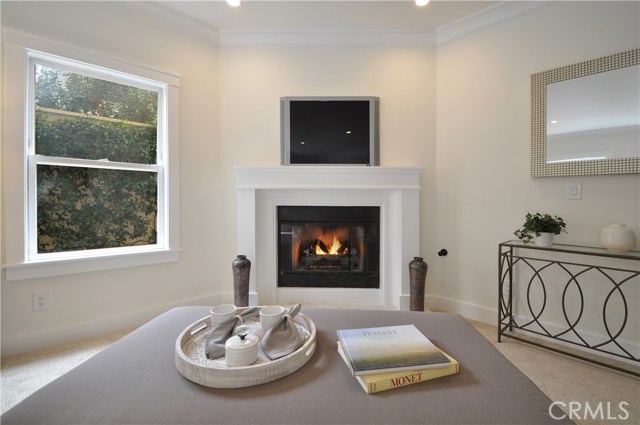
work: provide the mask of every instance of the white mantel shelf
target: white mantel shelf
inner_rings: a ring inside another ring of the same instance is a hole
[[[303,166],[247,167],[236,166],[235,170],[236,176],[238,223],[238,254],[244,254],[252,261],[249,301],[251,305],[283,304],[289,302],[316,303],[331,303],[338,299],[347,304],[378,305],[391,305],[407,311],[410,307],[408,264],[419,252],[420,180],[422,168],[410,168],[370,166]],[[380,206],[380,289],[303,288],[277,288],[277,281],[277,207],[286,205],[351,206]]]
[[[245,167],[235,166],[237,189],[361,189],[365,188],[378,189],[420,189],[420,175],[423,169],[417,168],[407,168],[368,166],[291,166],[269,167]]]

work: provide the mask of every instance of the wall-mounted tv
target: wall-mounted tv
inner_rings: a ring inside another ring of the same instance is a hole
[[[348,97],[281,97],[281,149],[283,165],[379,165],[379,97],[352,96]]]

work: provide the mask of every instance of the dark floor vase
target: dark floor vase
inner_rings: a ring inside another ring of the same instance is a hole
[[[427,272],[428,268],[427,264],[422,257],[416,257],[409,263],[410,279],[410,311],[424,311],[425,288]]]
[[[234,304],[238,307],[244,307],[248,306],[249,296],[249,282],[251,263],[249,259],[247,259],[245,255],[238,255],[232,264],[234,287]]]

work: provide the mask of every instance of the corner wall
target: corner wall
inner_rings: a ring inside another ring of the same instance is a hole
[[[528,13],[439,47],[437,54],[437,127],[435,216],[428,216],[427,221],[437,222],[435,237],[439,246],[449,249],[448,257],[431,257],[428,289],[431,307],[461,312],[470,317],[492,323],[497,323],[497,243],[515,238],[512,232],[522,226],[526,212],[547,212],[564,218],[569,233],[555,237],[558,243],[599,246],[599,233],[608,223],[624,223],[640,237],[640,175],[626,175],[561,177],[532,179],[529,175],[530,141],[530,74],[638,47],[640,39],[640,4],[636,2],[553,2]],[[565,195],[568,182],[582,183],[582,200],[568,200]]]
[[[352,46],[328,45],[293,45],[276,46],[220,47],[220,136],[221,146],[219,166],[224,178],[218,184],[224,199],[235,202],[236,194],[233,166],[278,166],[280,162],[280,96],[380,96],[380,164],[384,166],[419,167],[423,169],[421,180],[421,217],[428,215],[433,208],[435,157],[435,49],[422,47]],[[226,208],[220,218],[227,222],[235,239],[236,213],[235,208]]]

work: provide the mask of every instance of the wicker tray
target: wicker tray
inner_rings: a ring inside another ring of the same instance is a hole
[[[204,344],[208,333],[211,329],[211,323],[209,315],[186,327],[177,338],[175,348],[175,363],[178,370],[186,379],[204,386],[215,388],[237,388],[253,386],[273,381],[292,373],[307,363],[315,351],[316,345],[316,327],[312,320],[303,314],[299,313],[294,317],[294,322],[305,339],[304,344],[296,351],[288,355],[275,360],[270,360],[259,350],[257,362],[249,366],[237,367],[228,367],[224,357],[213,360],[207,359],[204,353]],[[250,333],[262,338],[263,334],[258,319],[251,319],[244,323],[250,326]],[[247,310],[246,306],[238,311]]]

